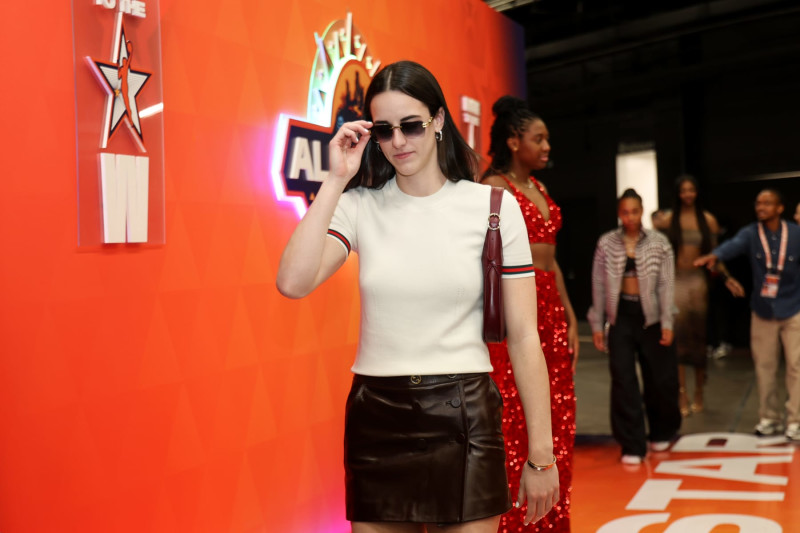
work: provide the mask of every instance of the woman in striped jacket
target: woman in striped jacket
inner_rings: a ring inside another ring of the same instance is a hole
[[[641,222],[643,210],[641,197],[632,189],[627,189],[618,200],[618,214],[623,226],[600,236],[595,252],[592,273],[592,288],[593,304],[588,316],[593,332],[593,341],[598,350],[608,351],[611,377],[611,417],[612,433],[622,448],[622,463],[639,465],[646,455],[648,439],[652,451],[665,451],[681,424],[678,397],[677,359],[673,344],[674,274],[674,255],[669,241],[660,232],[643,229]],[[637,359],[640,365],[644,391],[640,390],[636,369]],[[608,322],[608,339],[606,344],[603,332]],[[645,426],[645,414],[649,428],[649,438]]]

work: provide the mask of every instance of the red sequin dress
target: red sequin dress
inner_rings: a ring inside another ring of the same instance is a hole
[[[576,406],[571,356],[569,353],[565,312],[556,284],[555,273],[536,269],[538,331],[550,378],[551,412],[554,452],[558,460],[560,499],[550,512],[537,523],[524,526],[525,507],[511,510],[502,516],[498,531],[502,533],[521,532],[570,532],[570,502],[572,486],[572,462],[575,432],[575,412]],[[507,468],[512,501],[516,501],[521,473],[527,459],[528,442],[525,421],[507,350],[507,344],[488,344],[494,370],[492,374],[502,394],[504,403],[503,428],[506,446]],[[563,224],[560,209],[535,179],[530,178],[547,201],[549,216],[546,221],[535,204],[530,200],[506,178],[502,176],[509,184],[525,218],[530,243],[556,244],[556,234]]]

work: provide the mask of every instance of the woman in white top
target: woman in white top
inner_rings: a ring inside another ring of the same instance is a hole
[[[474,182],[477,158],[462,138],[449,113],[441,88],[430,72],[417,63],[403,61],[386,66],[373,78],[365,97],[365,119],[343,124],[329,144],[329,173],[303,220],[299,223],[284,251],[276,282],[281,293],[292,298],[305,297],[343,265],[351,249],[359,254],[359,282],[362,304],[358,352],[352,369],[355,375],[346,408],[345,449],[347,517],[356,533],[442,531],[495,533],[500,515],[511,507],[506,481],[501,426],[502,399],[487,372],[491,371],[488,350],[481,337],[483,280],[480,259],[486,230],[490,189]],[[514,505],[528,505],[527,521],[539,520],[558,500],[558,475],[553,454],[547,372],[537,334],[535,287],[525,225],[516,201],[506,192],[500,214],[504,256],[503,289],[509,352],[518,381],[529,434],[528,461]]]

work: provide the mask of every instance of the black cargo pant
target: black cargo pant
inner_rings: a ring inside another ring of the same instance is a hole
[[[649,430],[649,440],[654,442],[671,440],[676,434],[682,422],[678,402],[679,385],[677,371],[677,359],[675,345],[663,346],[659,343],[661,336],[660,322],[644,328],[645,321],[640,302],[621,299],[615,325],[610,327],[608,341],[611,382],[611,423],[613,436],[621,446],[623,455],[636,455],[644,457],[647,451],[647,441],[645,425],[645,413]],[[643,388],[642,393],[636,371],[637,356],[640,365]]]

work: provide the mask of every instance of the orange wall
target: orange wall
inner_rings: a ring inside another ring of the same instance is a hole
[[[1,532],[336,532],[348,530],[343,511],[342,414],[357,337],[356,261],[352,258],[328,284],[302,302],[279,297],[273,285],[280,252],[297,220],[294,209],[276,202],[268,174],[277,117],[282,112],[305,117],[308,82],[315,53],[314,35],[348,12],[384,64],[401,58],[421,61],[438,76],[454,114],[464,92],[483,101],[483,147],[488,146],[491,101],[508,91],[520,94],[521,31],[478,1],[410,0],[400,4],[373,1],[161,0],[165,143],[166,245],[78,247],[71,2],[5,2],[0,23],[0,63],[4,71],[0,104],[3,174],[0,208],[0,526]]]

